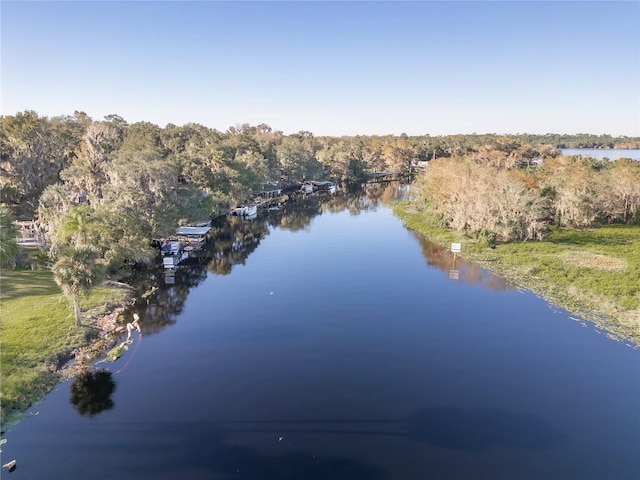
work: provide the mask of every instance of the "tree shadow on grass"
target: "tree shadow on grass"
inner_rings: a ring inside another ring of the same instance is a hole
[[[51,278],[50,283],[39,277],[34,277],[39,272],[25,271],[13,271],[0,275],[0,299],[4,301],[27,297],[35,297],[43,295],[50,295],[61,294],[58,287]]]

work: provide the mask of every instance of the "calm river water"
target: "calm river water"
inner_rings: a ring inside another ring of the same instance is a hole
[[[613,340],[582,321],[472,264],[453,259],[451,254],[409,232],[381,201],[401,194],[399,187],[376,185],[355,196],[313,197],[245,223],[235,218],[227,225],[217,225],[210,264],[179,271],[172,283],[157,275],[158,291],[135,310],[141,315],[142,333],[118,362],[99,364],[113,373],[70,392],[71,383],[63,384],[32,410],[33,415],[7,432],[2,461],[18,460],[11,479],[582,479],[640,479],[640,351]]]

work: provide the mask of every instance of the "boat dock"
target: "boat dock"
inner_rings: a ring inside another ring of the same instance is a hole
[[[160,246],[160,252],[162,259],[164,269],[174,269],[183,262],[190,258],[198,257],[203,249],[207,240],[207,234],[211,228],[210,226],[188,226],[178,228],[174,237],[164,240]]]

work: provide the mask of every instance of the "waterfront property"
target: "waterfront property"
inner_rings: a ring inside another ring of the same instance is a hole
[[[376,183],[355,195],[302,195],[276,215],[261,215],[253,222],[221,217],[214,225],[217,255],[206,264],[177,269],[171,284],[158,281],[158,288],[135,307],[144,340],[124,353],[116,363],[97,365],[108,369],[116,387],[87,392],[85,414],[69,401],[70,384],[63,385],[32,411],[40,413],[9,431],[2,456],[17,459],[24,478],[91,478],[95,480],[154,478],[305,478],[368,479],[477,478],[535,480],[542,478],[640,479],[637,400],[640,396],[639,353],[633,346],[612,339],[590,323],[497,276],[406,229],[379,198],[397,198],[403,190],[387,183]]]
[[[185,244],[193,246],[193,247],[200,246],[206,241],[206,236],[211,229],[211,227],[206,225],[201,225],[199,226],[189,226],[181,227],[177,229],[176,234],[179,240]]]
[[[247,217],[253,216],[257,214],[258,205],[254,203],[246,205],[244,205],[231,210],[230,214],[238,216]]]
[[[211,228],[210,226],[188,226],[178,228],[174,238],[164,240],[160,247],[160,251],[164,269],[174,269],[185,260],[199,255],[205,244],[207,239],[207,235]]]

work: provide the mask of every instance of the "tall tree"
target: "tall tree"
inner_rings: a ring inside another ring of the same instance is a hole
[[[52,268],[54,279],[72,306],[74,314],[76,326],[81,326],[81,312],[80,303],[81,297],[89,294],[93,287],[100,277],[101,271],[96,262],[98,255],[98,251],[95,247],[87,245],[70,247],[62,251],[58,259],[55,263]]]
[[[97,236],[98,236],[102,226],[94,214],[94,210],[89,205],[81,205],[76,207],[72,207],[62,218],[56,232],[57,241],[64,245],[73,245],[77,247],[87,245],[96,245]]]
[[[640,224],[640,162],[628,159],[619,159],[606,171],[607,179],[607,187],[605,192],[608,200],[606,214],[614,221],[619,221],[623,223],[633,223]]]
[[[208,219],[211,214],[211,203],[206,194],[197,186],[185,181],[180,163],[175,159],[168,162],[155,147],[148,148],[144,145],[127,148],[123,145],[109,171],[109,183],[104,189],[105,200],[108,204],[108,211],[115,215],[120,211],[127,211],[135,220],[142,236],[150,240],[172,235],[178,225]]]
[[[0,141],[1,152],[0,163],[0,172],[3,178],[3,185],[10,183],[18,194],[19,209],[24,216],[31,216],[36,208],[39,196],[46,187],[57,182],[59,173],[71,160],[79,142],[79,132],[82,127],[74,124],[75,119],[71,117],[56,118],[51,120],[40,116],[35,111],[26,111],[13,116],[7,116],[1,118]]]
[[[322,166],[316,158],[316,150],[317,148],[315,140],[309,132],[300,132],[297,134],[284,137],[276,149],[282,170],[282,174],[287,176],[291,180],[316,179],[322,174]]]
[[[597,169],[580,159],[573,159],[569,166],[556,172],[551,182],[556,192],[555,203],[556,215],[561,225],[581,228],[586,228],[595,226],[602,210],[604,197],[601,178]]]
[[[19,231],[13,222],[13,218],[10,212],[5,208],[0,208],[0,267],[14,268],[16,258],[19,252],[19,247],[16,240]]]
[[[61,177],[70,189],[76,196],[83,191],[90,203],[97,204],[102,202],[103,195],[102,190],[103,186],[107,181],[108,170],[119,145],[119,135],[116,129],[106,122],[91,122],[84,133],[80,147],[70,167],[61,172]]]
[[[451,228],[476,234],[488,233],[502,240],[526,240],[532,238],[542,238],[545,228],[545,221],[548,216],[548,201],[536,190],[528,187],[521,177],[508,170],[492,168],[468,156],[464,158],[442,158],[431,161],[427,170],[415,187],[414,194],[420,201],[417,206],[426,206],[440,215],[446,224]]]
[[[66,186],[59,184],[55,184],[47,187],[39,198],[39,203],[37,211],[37,225],[41,235],[46,244],[50,244],[54,242],[57,229],[62,219],[73,206],[71,195]]]
[[[413,161],[417,158],[417,154],[413,147],[404,139],[398,139],[393,142],[387,143],[383,148],[383,152],[386,163],[390,170],[402,173],[406,173],[410,172]]]

